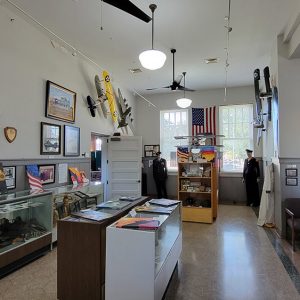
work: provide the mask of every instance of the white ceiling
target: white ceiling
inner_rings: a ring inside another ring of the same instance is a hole
[[[151,23],[146,23],[103,2],[103,31],[100,30],[100,0],[10,0],[76,48],[86,54],[107,70],[128,88],[135,89],[143,94],[147,93],[145,88],[160,87],[171,84],[172,78],[172,57],[169,49],[175,48],[177,52],[175,58],[175,76],[187,71],[186,86],[197,90],[220,87],[224,87],[225,73],[224,69],[225,61],[226,32],[224,18],[228,11],[228,0],[166,0],[162,1],[132,0],[134,4],[150,15],[149,4],[156,3],[158,7],[155,13],[155,36],[154,47],[165,52],[167,56],[167,62],[162,69],[154,71],[143,70],[143,72],[134,75],[129,72],[129,68],[142,68],[138,60],[139,53],[151,47]],[[282,31],[298,0],[232,0],[231,15],[231,25],[233,29],[230,35],[228,86],[239,86],[253,84],[253,70],[258,67],[263,67],[269,63],[270,54],[278,33]],[[217,64],[206,65],[203,60],[209,57],[218,57],[221,61]],[[155,92],[170,91],[166,89],[160,89]]]

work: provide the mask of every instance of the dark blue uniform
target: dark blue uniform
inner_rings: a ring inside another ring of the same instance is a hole
[[[246,159],[245,160],[244,164],[243,177],[245,181],[246,185],[247,201],[247,205],[260,206],[259,189],[257,180],[260,176],[260,172],[259,165],[257,161],[253,156],[250,160]]]
[[[167,164],[166,160],[161,158],[161,159],[156,158],[153,162],[153,176],[155,181],[157,193],[157,198],[168,198],[167,194],[166,185],[166,180],[168,176],[167,171]]]

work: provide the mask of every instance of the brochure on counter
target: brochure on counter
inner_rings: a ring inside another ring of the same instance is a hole
[[[72,211],[71,216],[83,218],[95,221],[101,221],[111,217],[112,215],[108,213],[101,212],[93,210],[84,210],[82,211],[77,212],[73,212]]]
[[[124,201],[135,201],[141,199],[141,196],[121,196],[119,199],[119,200]]]
[[[137,213],[147,213],[164,214],[168,214],[168,215],[172,213],[173,209],[173,208],[166,207],[148,206],[139,206],[134,208]]]
[[[116,223],[116,227],[119,228],[139,229],[144,230],[154,230],[158,228],[159,227],[160,221],[154,218],[134,218],[124,217]]]
[[[148,202],[155,205],[166,207],[169,207],[175,205],[176,205],[182,201],[174,200],[167,199],[161,198],[163,199],[153,199]]]

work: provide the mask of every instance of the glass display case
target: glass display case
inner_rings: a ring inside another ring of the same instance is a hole
[[[43,192],[36,194],[31,194],[30,191],[22,191],[14,193],[0,196],[0,269],[6,265],[36,250],[40,247],[51,244],[52,218],[52,192]],[[16,254],[11,253],[15,250]],[[22,251],[19,250],[23,247]]]
[[[69,185],[61,186],[49,189],[53,194],[53,221],[52,238],[52,242],[57,242],[57,221],[64,218],[69,216],[72,212],[77,211],[77,212],[82,209],[95,208],[97,204],[101,203],[103,200],[103,184],[100,182],[91,182],[87,184],[73,185]]]
[[[111,225],[106,230],[107,241],[106,246],[106,287],[105,291],[107,300],[129,299],[133,299],[157,300],[162,298],[177,262],[181,252],[182,245],[181,222],[181,204],[173,205],[171,214],[153,213],[155,212],[148,213],[144,212],[140,213],[136,213],[132,212]],[[146,222],[151,222],[151,218],[154,222],[151,229],[146,229]],[[129,290],[128,286],[135,287]],[[134,224],[131,229],[129,224]],[[146,204],[149,207],[154,205]]]

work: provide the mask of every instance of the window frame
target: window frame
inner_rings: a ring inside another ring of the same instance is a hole
[[[173,173],[174,174],[178,172],[177,155],[177,151],[176,147],[174,147],[174,151],[176,156],[176,166],[172,167],[170,166],[170,162],[166,156],[162,140],[163,139],[162,134],[162,121],[165,113],[174,113],[175,115],[175,120],[174,118],[175,125],[176,127],[176,113],[180,112],[181,113],[185,112],[186,116],[186,134],[181,134],[184,135],[189,135],[189,110],[187,109],[168,109],[164,110],[160,110],[160,150],[162,153],[163,158],[167,159],[168,172],[172,174]],[[186,141],[176,140],[174,138],[174,143],[175,145],[179,145],[182,143],[186,144],[187,142]],[[171,157],[171,153],[170,151],[170,155]],[[181,126],[183,126],[182,123]],[[181,114],[180,117],[181,119]]]
[[[246,103],[242,104],[235,104],[221,105],[218,110],[219,116],[218,120],[219,126],[219,131],[221,135],[224,134],[224,124],[233,124],[233,129],[235,132],[237,124],[248,124],[249,131],[249,135],[247,138],[241,137],[221,137],[220,140],[222,145],[224,145],[224,140],[231,141],[248,140],[248,146],[244,149],[249,148],[253,149],[254,145],[254,133],[252,123],[253,123],[253,119],[254,107],[253,103]],[[226,106],[227,108],[234,107],[239,107],[243,107],[247,106],[250,110],[249,115],[249,123],[243,121],[243,117],[241,122],[237,122],[236,119],[237,119],[236,110],[235,111],[234,118],[234,122],[228,122],[226,123],[221,120],[222,115],[222,111]],[[242,168],[240,169],[233,170],[224,169],[223,164],[224,160],[223,159],[225,152],[223,147],[221,150],[223,153],[222,159],[220,161],[220,172],[223,174],[240,174],[243,172]]]

